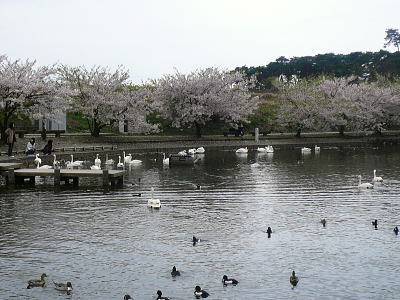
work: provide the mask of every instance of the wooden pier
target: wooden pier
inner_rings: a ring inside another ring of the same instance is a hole
[[[116,185],[123,185],[123,177],[126,171],[120,170],[92,170],[70,169],[34,169],[20,168],[22,164],[4,163],[0,163],[0,171],[1,175],[5,176],[7,184],[23,184],[27,178],[34,185],[36,176],[47,177],[54,177],[54,185],[59,186],[63,182],[68,185],[71,179],[74,185],[79,185],[79,178],[84,177],[102,177],[103,186]]]

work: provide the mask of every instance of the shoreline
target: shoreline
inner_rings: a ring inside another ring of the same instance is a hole
[[[172,154],[184,149],[203,147],[207,149],[214,149],[231,150],[241,147],[247,147],[251,150],[255,150],[259,147],[270,145],[277,149],[293,149],[307,146],[313,148],[315,144],[322,148],[327,147],[360,146],[379,145],[397,145],[400,141],[400,135],[384,135],[380,136],[347,136],[343,137],[325,136],[305,136],[298,138],[292,136],[275,138],[262,137],[258,142],[248,136],[243,137],[231,138],[209,139],[205,138],[199,139],[188,139],[188,137],[175,137],[170,140],[158,140],[147,137],[148,140],[135,141],[133,136],[122,137],[118,136],[107,137],[105,136],[96,140],[97,144],[88,144],[83,142],[77,141],[72,138],[68,142],[72,142],[73,146],[55,147],[56,151],[57,159],[69,159],[71,154],[77,158],[91,158],[98,153],[101,157],[107,154],[112,156],[117,155],[122,155],[123,150],[130,153],[160,153]],[[0,156],[0,162],[19,162],[31,164],[36,156],[27,156],[24,154],[19,154],[13,158],[9,158],[5,155]],[[84,147],[91,148],[94,147],[116,147],[112,150],[104,150],[100,149],[94,150],[78,151]],[[39,153],[45,164],[51,162],[53,158],[52,154],[48,157]],[[73,149],[75,146],[77,151],[68,151],[60,152],[58,149],[66,148]],[[61,139],[68,139],[68,136],[59,139],[54,139],[57,146],[57,142],[63,146]]]

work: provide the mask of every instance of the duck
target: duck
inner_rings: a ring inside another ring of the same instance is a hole
[[[272,231],[271,227],[268,227],[267,230],[268,238],[270,238],[272,233]]]
[[[376,171],[374,168],[373,173],[374,173],[373,182],[383,182],[383,178],[379,176],[376,176]]]
[[[321,151],[320,150],[320,147],[316,145],[314,147],[314,151],[317,152]]]
[[[167,166],[168,165],[169,166],[170,161],[169,157],[168,156],[167,158],[165,153],[163,153],[163,165]]]
[[[199,154],[204,154],[205,152],[205,148],[204,147],[200,147],[196,149],[196,153]]]
[[[237,285],[238,283],[238,281],[237,280],[232,278],[228,278],[227,275],[224,275],[222,279],[223,286],[224,285],[229,285],[227,284]]]
[[[129,294],[125,294],[127,295],[124,295],[124,300],[133,300],[133,299]]]
[[[181,274],[180,275],[180,271],[177,270],[175,266],[173,266],[171,273],[172,277],[180,276]]]
[[[41,274],[41,279],[33,279],[28,281],[28,284],[27,289],[29,289],[33,287],[37,287],[39,286],[44,287],[45,283],[46,283],[44,279],[44,278],[48,276],[44,273]]]
[[[151,191],[151,197],[148,201],[148,202],[147,206],[151,208],[158,209],[161,207],[161,203],[159,199],[154,199],[154,189],[152,186]]]
[[[290,283],[292,284],[293,288],[298,284],[299,280],[299,278],[295,275],[295,271],[293,271],[291,276],[290,277]]]
[[[199,239],[194,236],[193,237],[192,242],[193,240],[193,246],[195,246],[198,241],[199,243],[200,239]]]
[[[113,165],[114,164],[114,160],[113,159],[109,159],[108,154],[106,154],[106,159],[105,164],[108,165]]]
[[[320,222],[323,226],[324,228],[326,225],[326,219],[321,219]]]
[[[169,298],[168,297],[164,297],[163,298],[162,293],[159,289],[157,292],[157,298],[155,299],[159,300],[157,299],[162,300],[169,300]]]
[[[399,231],[398,227],[396,226],[393,230],[393,231],[397,236],[399,232]]]
[[[99,158],[99,154],[97,154],[95,160],[94,161],[94,165],[97,166],[101,166],[101,159]]]
[[[39,158],[39,154],[36,154],[34,161],[36,165],[39,164],[41,164],[42,160],[41,162],[41,158]]]
[[[236,150],[236,153],[248,153],[248,151],[247,147],[243,148],[240,148]]]
[[[301,149],[301,153],[311,153],[311,148],[303,147]]]
[[[123,168],[124,166],[124,165],[121,161],[121,156],[118,156],[119,159],[117,164],[117,168]]]
[[[202,290],[200,286],[196,286],[195,289],[194,294],[196,298],[207,298],[209,295],[209,293],[204,290]]]
[[[71,282],[63,283],[57,283],[53,281],[54,285],[55,285],[55,289],[59,291],[64,291],[69,292],[73,290]]]
[[[372,224],[376,229],[378,225],[378,222],[376,218],[373,222],[372,220]]]
[[[369,183],[362,183],[361,180],[362,176],[360,175],[358,175],[359,181],[358,188],[363,189],[372,189],[374,188],[373,184]]]
[[[129,163],[132,157],[128,155],[128,156],[125,155],[125,151],[123,151],[124,164],[125,163]]]

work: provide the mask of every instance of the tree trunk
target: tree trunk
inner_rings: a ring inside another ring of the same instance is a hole
[[[99,137],[100,135],[100,131],[101,129],[98,123],[95,120],[93,128],[91,132],[91,135],[94,137]]]
[[[298,128],[296,133],[295,137],[300,138],[301,134],[301,128]]]
[[[196,137],[201,138],[201,125],[196,122],[195,123],[196,133]]]
[[[339,128],[339,134],[340,136],[344,136],[345,125],[344,127],[344,125],[340,125]]]

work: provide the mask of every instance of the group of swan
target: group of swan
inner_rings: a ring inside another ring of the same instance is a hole
[[[205,148],[203,147],[198,147],[200,148],[195,149],[197,148],[192,148],[188,150],[189,151],[183,150],[178,152],[178,155],[185,156],[189,154],[189,155],[200,154],[204,154],[205,152]]]
[[[257,150],[258,152],[273,153],[274,153],[274,149],[273,146],[269,145],[265,147],[258,147]]]
[[[370,183],[362,183],[361,178],[362,180],[362,176],[360,175],[358,175],[359,181],[358,188],[363,189],[373,189],[374,187],[374,185]],[[379,176],[376,176],[376,170],[373,170],[374,176],[372,181],[375,183],[376,182],[383,182],[383,178]]]
[[[38,154],[37,153],[34,162],[36,163],[37,167],[37,169],[50,169],[55,168],[59,166],[60,162],[56,160],[56,156],[54,153],[53,158],[54,156],[53,162],[53,166],[47,165],[41,165],[42,160],[41,159]]]
[[[307,153],[311,153],[312,149],[307,147],[302,147],[301,149],[301,153],[303,154]],[[316,153],[320,151],[320,147],[316,145],[314,146],[314,150]]]

